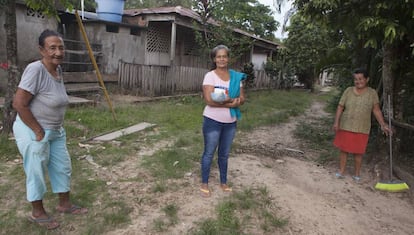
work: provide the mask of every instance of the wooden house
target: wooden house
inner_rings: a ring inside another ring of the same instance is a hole
[[[150,96],[172,95],[176,94],[200,92],[202,80],[211,64],[205,57],[197,54],[197,45],[195,37],[196,24],[200,22],[200,17],[192,10],[177,6],[146,9],[124,10],[121,23],[101,20],[96,13],[84,12],[82,22],[104,81],[109,82],[117,82],[120,88],[130,94]],[[86,83],[73,89],[85,89],[89,83],[98,90],[96,75],[88,54],[86,45],[73,12],[59,11],[60,22],[53,18],[48,18],[43,15],[28,8],[23,4],[17,4],[18,45],[19,51],[19,65],[23,67],[28,63],[39,57],[37,43],[37,38],[42,30],[47,28],[56,30],[62,34],[64,39],[66,48],[65,63],[63,64],[65,81],[68,88],[73,83]],[[246,37],[254,38],[254,44],[247,54],[234,65],[241,65],[246,62],[254,62],[256,70],[256,88],[270,87],[270,80],[261,69],[262,64],[270,57],[276,53],[279,45],[273,42],[259,38],[235,28],[234,32]],[[5,42],[4,34],[0,32],[0,42]],[[4,14],[0,14],[0,23],[4,22]],[[0,53],[0,61],[4,60],[5,53]]]
[[[195,31],[200,31],[201,18],[198,14],[190,9],[184,8],[180,6],[174,7],[166,7],[143,9],[138,9],[124,10],[123,21],[129,24],[147,27],[146,44],[145,64],[152,65],[179,66],[200,67],[204,67],[208,68],[209,64],[206,64],[205,58],[197,54],[197,44],[195,38]],[[248,53],[234,64],[241,65],[247,62],[253,62],[257,70],[262,69],[262,64],[266,62],[268,58],[273,56],[277,52],[279,45],[274,42],[260,38],[238,29],[233,29],[234,33],[244,37],[250,38],[255,41]],[[213,21],[208,21],[212,24],[218,24]]]

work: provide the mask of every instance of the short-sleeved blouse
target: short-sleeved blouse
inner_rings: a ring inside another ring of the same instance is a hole
[[[207,117],[216,121],[223,123],[232,123],[236,121],[237,121],[236,117],[231,117],[230,110],[229,108],[223,107],[214,107],[207,105],[206,105],[203,112],[203,116]],[[223,81],[214,71],[210,71],[206,73],[203,81],[203,85],[208,85],[213,86],[216,88],[227,90],[229,89],[229,81]]]
[[[69,99],[67,95],[63,80],[56,80],[47,70],[40,60],[38,60],[29,64],[25,69],[18,87],[26,91],[31,93],[33,97],[30,103],[30,109],[35,118],[44,129],[54,129],[56,130],[62,127],[66,108],[69,103]],[[61,78],[62,72],[59,66],[58,68],[58,73]]]
[[[378,93],[373,89],[369,87],[366,91],[361,94],[356,94],[354,91],[354,87],[348,87],[344,92],[338,104],[344,107],[344,109],[340,119],[340,129],[352,132],[360,133],[369,134],[371,126],[371,116],[374,105],[379,103]]]

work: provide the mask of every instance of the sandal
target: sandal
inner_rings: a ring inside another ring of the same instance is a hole
[[[76,215],[80,215],[89,213],[87,208],[83,208],[79,206],[75,205],[73,205],[69,208],[65,208],[58,206],[56,208],[57,211],[61,213]]]
[[[352,176],[352,179],[356,182],[360,182],[361,178],[358,176]]]
[[[227,185],[228,184],[221,184],[220,186],[223,192],[232,192],[232,188]]]
[[[48,216],[47,218],[36,218],[32,216],[34,215],[30,215],[29,217],[28,215],[28,220],[31,222],[36,224],[42,227],[44,227],[49,230],[53,230],[59,227],[60,225],[56,220]]]
[[[339,173],[335,173],[335,177],[338,179],[343,179],[346,177],[344,176],[340,173],[338,172]]]
[[[201,196],[206,198],[211,196],[211,193],[209,189],[200,188]]]

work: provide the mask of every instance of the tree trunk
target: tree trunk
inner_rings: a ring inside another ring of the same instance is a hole
[[[383,51],[382,75],[383,85],[383,112],[387,118],[390,114],[392,118],[393,116],[393,101],[394,75],[392,69],[392,63],[394,60],[395,53],[394,53],[392,45],[386,44],[384,44]],[[388,95],[390,95],[390,100],[391,100],[390,104],[388,104]],[[390,113],[388,114],[388,105],[391,105],[390,106]]]
[[[404,66],[405,68],[404,63],[405,57],[408,58],[410,52],[406,53],[406,47],[402,46],[399,46],[396,50],[395,54],[397,58],[394,58],[398,61],[402,61],[401,62],[397,64],[399,65],[393,70],[398,71],[395,75],[395,79],[393,87],[394,98],[393,101],[394,106],[393,107],[394,114],[394,118],[396,121],[400,121],[404,122],[404,97],[409,88],[407,86],[407,81],[410,79],[405,79],[405,75],[404,74],[406,70],[406,69],[401,66]]]
[[[390,117],[395,120],[398,118],[396,115],[400,105],[395,102],[400,102],[400,100],[397,96],[399,95],[398,92],[394,93],[394,87],[396,84],[395,74],[392,67],[393,61],[396,61],[397,51],[396,53],[396,48],[389,44],[385,44],[383,50],[382,78],[383,80],[383,110],[386,121],[388,124],[388,118]],[[400,152],[400,148],[399,141],[394,141],[393,149],[392,150],[394,154]],[[388,103],[388,94],[390,97],[390,103]],[[395,139],[396,135],[392,138]],[[395,131],[395,128],[392,129]],[[396,106],[393,104],[397,104]]]
[[[6,48],[8,68],[8,78],[7,89],[5,97],[5,101],[3,111],[3,128],[1,133],[5,135],[11,132],[16,113],[12,107],[13,94],[14,95],[19,77],[19,72],[17,64],[17,36],[16,29],[17,31],[16,18],[16,9],[15,0],[8,0],[5,9],[5,25],[4,25],[6,33]]]

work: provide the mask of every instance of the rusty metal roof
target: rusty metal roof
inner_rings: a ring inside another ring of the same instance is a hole
[[[178,14],[181,16],[188,17],[196,20],[200,22],[201,22],[201,18],[199,14],[191,9],[185,8],[181,6],[177,6],[173,7],[162,7],[152,8],[134,9],[130,9],[124,10],[124,15],[134,16],[154,14],[171,14],[173,13]],[[237,28],[233,28],[233,31],[266,43],[275,45],[279,47],[279,43],[278,43],[265,39],[259,37]],[[208,21],[209,24],[212,24],[217,26],[220,25],[218,22],[210,18]]]
[[[166,7],[150,8],[136,9],[132,9],[124,10],[124,14],[126,15],[135,16],[143,14],[167,14],[176,13],[182,16],[190,17],[199,21],[201,21],[199,14],[194,11],[190,9],[179,6],[174,6],[176,7]]]

